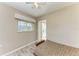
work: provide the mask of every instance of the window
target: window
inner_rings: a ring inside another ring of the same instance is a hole
[[[28,31],[32,31],[33,29],[33,24],[28,22],[22,21],[18,21],[18,32]]]

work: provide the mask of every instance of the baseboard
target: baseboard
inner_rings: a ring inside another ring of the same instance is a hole
[[[11,54],[19,50],[32,44],[36,42],[37,41],[32,41],[34,42],[31,42],[26,45],[24,45],[20,47],[9,52],[2,55],[0,56],[6,56]]]
[[[79,49],[79,48],[73,45],[65,44],[67,43],[62,43],[57,41],[49,40],[49,41],[57,43],[62,45],[69,46],[70,47]]]

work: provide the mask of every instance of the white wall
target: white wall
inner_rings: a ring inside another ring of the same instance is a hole
[[[13,50],[19,47],[27,44],[34,41],[35,39],[36,41],[36,24],[35,26],[35,30],[31,32],[23,32],[21,33],[17,32],[17,22],[14,16],[15,16],[16,12],[17,13],[27,16],[23,13],[22,12],[10,7],[11,6],[5,6],[7,5],[0,4],[0,55],[4,54]]]
[[[55,42],[67,45],[74,47],[79,48],[79,5],[77,4],[78,5],[74,5],[67,7],[61,9],[56,11],[49,15],[41,17],[41,19],[46,19],[47,21],[47,39]]]

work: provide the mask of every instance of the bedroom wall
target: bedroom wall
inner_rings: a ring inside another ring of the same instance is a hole
[[[17,30],[17,21],[14,16],[15,16],[15,13],[19,13],[19,14],[27,16],[27,15],[22,12],[11,7],[3,4],[0,4],[0,55],[2,55],[11,51],[24,45],[28,45],[27,44],[36,40],[36,24],[34,24],[34,28],[35,26],[34,31],[30,32],[25,32],[19,33]]]
[[[39,19],[46,19],[47,21],[47,39],[55,42],[63,44],[74,47],[79,48],[79,4],[76,4],[71,6],[65,7],[54,12],[45,16],[44,16]]]

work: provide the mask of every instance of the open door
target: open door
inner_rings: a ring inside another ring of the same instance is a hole
[[[38,21],[38,41],[45,40],[47,39],[47,35],[46,28],[47,28],[46,24],[46,20],[42,20]]]

